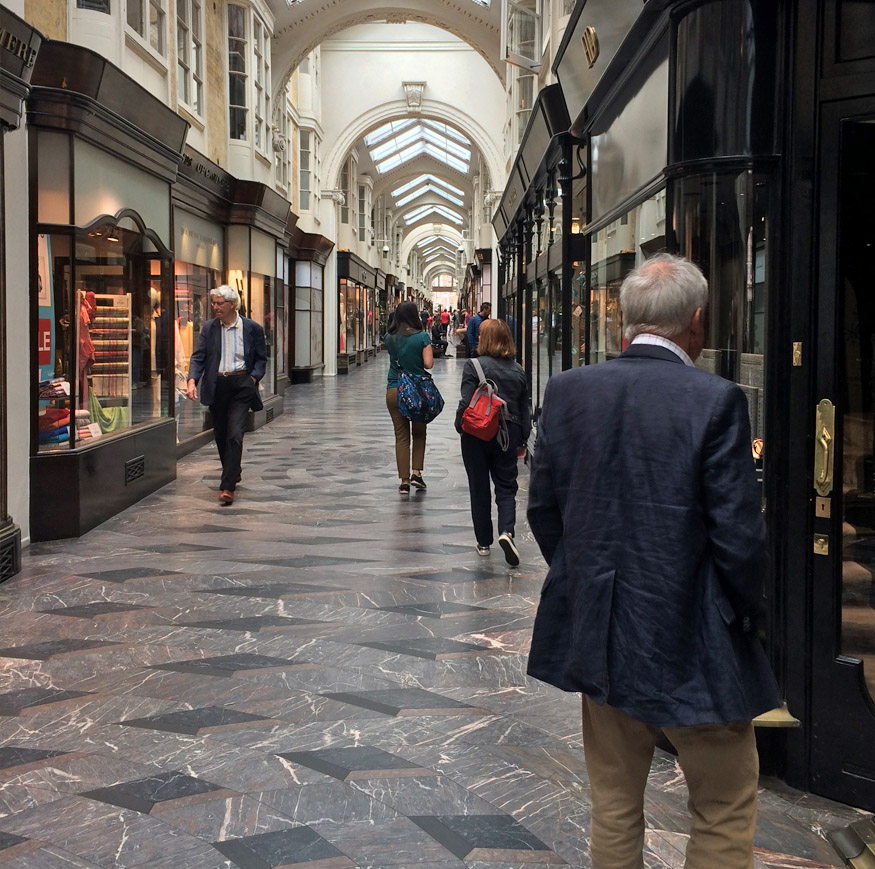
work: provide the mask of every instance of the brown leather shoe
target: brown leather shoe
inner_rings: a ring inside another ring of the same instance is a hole
[[[220,504],[227,505],[233,503],[234,498],[234,494],[229,490],[222,490],[219,497]]]

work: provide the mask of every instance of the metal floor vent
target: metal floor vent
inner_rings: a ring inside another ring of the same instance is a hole
[[[845,828],[827,833],[827,838],[848,867],[852,869],[875,869],[875,823],[870,819],[856,822]]]
[[[274,418],[274,411],[275,409],[271,407],[266,410],[266,423],[272,422]]]
[[[145,457],[142,455],[129,460],[125,464],[125,486],[136,480],[144,476],[145,472]]]
[[[0,582],[6,581],[20,571],[20,566],[18,557],[19,551],[16,538],[10,538],[0,544]]]

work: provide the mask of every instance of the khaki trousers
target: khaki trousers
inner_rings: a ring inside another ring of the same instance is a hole
[[[412,423],[402,415],[398,407],[397,394],[397,388],[388,388],[386,394],[386,404],[394,426],[396,459],[398,474],[402,481],[409,481],[411,472],[411,429],[412,431],[412,447],[413,455],[412,470],[423,471],[427,425],[423,423]]]
[[[690,839],[686,851],[685,869],[753,869],[752,843],[756,827],[757,791],[759,766],[753,726],[749,723],[666,728],[662,731],[675,748],[689,789],[688,807],[692,816]],[[642,869],[645,827],[644,812],[644,792],[659,731],[608,705],[600,706],[584,695],[583,700],[583,736],[585,757],[592,795],[591,852],[593,869]]]

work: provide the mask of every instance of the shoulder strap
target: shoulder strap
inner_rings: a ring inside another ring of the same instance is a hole
[[[486,379],[484,371],[480,362],[478,358],[472,358],[471,361],[479,378],[480,385],[486,384]]]

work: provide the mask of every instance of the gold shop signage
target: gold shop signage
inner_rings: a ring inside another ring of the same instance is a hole
[[[41,34],[22,19],[0,4],[0,68],[4,76],[17,78],[25,83],[29,82],[42,40]]]
[[[585,28],[581,39],[583,46],[589,69],[593,67],[599,56],[600,52],[599,41],[595,27],[590,25]]]

